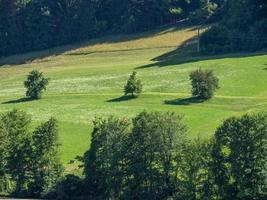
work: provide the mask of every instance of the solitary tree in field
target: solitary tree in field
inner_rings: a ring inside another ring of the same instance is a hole
[[[44,77],[42,72],[36,71],[38,70],[32,70],[27,77],[27,79],[24,83],[24,85],[27,89],[26,94],[26,96],[31,98],[32,99],[40,99],[43,90],[46,90],[46,86],[48,85],[49,81],[49,79]]]
[[[124,87],[124,91],[125,95],[131,94],[132,96],[139,95],[142,91],[142,85],[141,80],[137,79],[136,77],[137,73],[135,72],[133,72],[130,76],[125,86]]]
[[[214,93],[219,87],[219,80],[214,74],[212,70],[204,70],[198,69],[198,70],[191,72],[190,77],[192,88],[192,95],[200,97],[202,99],[207,100],[213,97]]]

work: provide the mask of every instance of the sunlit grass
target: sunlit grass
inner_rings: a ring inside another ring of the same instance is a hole
[[[178,46],[196,35],[196,31],[191,28],[179,30],[169,29],[129,36],[114,36],[87,42],[88,46],[76,49],[77,45],[66,47],[60,47],[62,51],[60,54],[26,62],[30,58],[45,54],[43,52],[14,56],[0,59],[0,63],[7,63],[0,68],[0,112],[5,112],[11,109],[16,108],[24,110],[31,114],[35,125],[53,116],[58,118],[61,143],[61,157],[69,173],[77,169],[77,164],[68,164],[78,155],[82,155],[90,146],[90,134],[92,130],[92,121],[95,116],[103,116],[114,115],[118,117],[133,117],[138,113],[144,110],[153,111],[171,111],[184,115],[184,120],[188,127],[188,135],[191,139],[197,136],[204,137],[209,137],[213,135],[216,128],[225,118],[235,115],[240,115],[246,112],[267,111],[267,55],[261,54],[247,55],[243,54],[237,55],[226,55],[218,57],[191,59],[189,56],[187,61],[181,61],[179,56],[172,57],[170,62],[157,62],[155,58],[164,54],[175,51],[176,47],[165,47],[169,46]],[[190,98],[190,83],[188,77],[191,71],[200,67],[204,69],[212,69],[220,80],[220,88],[213,99],[204,103],[198,103],[185,100]],[[26,94],[23,84],[26,74],[33,69],[38,69],[44,72],[51,80],[49,85],[41,100],[35,101],[12,103],[7,102],[22,98]],[[110,101],[119,97],[123,94],[123,87],[129,75],[135,69],[144,86],[144,93],[137,99],[118,102]],[[12,59],[23,64],[12,65]],[[56,48],[55,52],[60,51]]]

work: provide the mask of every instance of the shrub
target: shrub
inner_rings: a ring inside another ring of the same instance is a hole
[[[131,94],[132,96],[139,95],[142,91],[142,85],[141,80],[139,80],[136,78],[137,72],[133,72],[130,76],[125,86],[124,87],[124,91],[125,95]]]
[[[42,91],[46,89],[47,84],[48,86],[49,79],[44,77],[42,73],[36,70],[32,70],[27,77],[27,79],[24,83],[24,85],[27,89],[26,94],[26,96],[31,98],[32,99],[40,99],[41,97]]]
[[[214,75],[212,70],[205,70],[198,69],[198,70],[191,72],[190,77],[192,88],[192,94],[193,96],[197,96],[202,99],[206,100],[212,98],[214,94],[214,93],[219,87],[219,82],[218,78]]]

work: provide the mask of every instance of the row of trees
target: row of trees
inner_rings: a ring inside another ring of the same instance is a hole
[[[57,125],[56,120],[52,118],[46,122],[38,126],[34,131],[30,131],[31,117],[22,111],[14,110],[2,115],[0,119],[0,191],[10,193],[14,196],[31,197],[44,195],[50,192],[55,186],[63,171],[62,165],[60,164],[59,157],[59,145]]]
[[[1,116],[0,123],[0,191],[11,192],[14,196],[33,197],[45,196],[60,199],[153,199],[227,200],[231,199],[240,200],[265,200],[267,196],[267,114],[261,114],[245,115],[241,117],[233,117],[226,120],[216,130],[214,138],[207,140],[196,139],[192,141],[187,138],[187,128],[183,122],[183,117],[174,113],[142,112],[131,120],[127,118],[98,118],[94,120],[94,128],[92,133],[91,146],[82,159],[85,179],[70,175],[60,179],[62,172],[62,167],[59,161],[58,152],[59,147],[56,121],[51,119],[37,127],[33,132],[29,131],[30,119],[28,115],[21,111],[14,110]]]
[[[212,70],[205,70],[199,69],[190,73],[190,77],[192,88],[192,95],[200,98],[201,99],[205,100],[209,99],[213,97],[214,93],[219,87],[219,80],[214,74]],[[28,75],[27,78],[24,82],[24,86],[26,87],[26,96],[31,100],[40,99],[42,94],[49,82],[49,78],[44,77],[43,73],[36,70],[32,70]],[[143,86],[140,79],[137,78],[137,72],[134,71],[130,76],[127,81],[124,87],[124,95],[126,96],[130,94],[132,98],[142,93]]]
[[[200,22],[212,16],[215,10],[223,4],[223,0],[129,0],[36,0],[0,0],[0,56],[34,50],[43,49],[62,44],[88,39],[101,34],[117,32],[124,33],[129,33],[146,30],[162,25],[172,23],[188,17],[195,21]]]
[[[267,30],[267,0],[227,0],[220,12],[224,13],[221,22],[214,26],[208,31],[202,35],[200,45],[201,43],[201,50],[204,52],[208,52],[217,53],[243,50],[248,51],[261,49],[267,47],[267,40],[266,36]]]
[[[173,113],[143,112],[131,120],[125,118],[119,119],[112,117],[105,119],[101,118],[94,121],[94,129],[92,133],[91,146],[90,150],[86,152],[83,158],[85,181],[73,176],[68,176],[58,187],[58,199],[74,199],[82,195],[87,199],[145,199],[210,200],[265,200],[267,196],[267,118],[267,114],[247,115],[227,119],[217,130],[213,139],[205,141],[199,139],[191,141],[186,138],[187,129],[183,122],[183,117]]]

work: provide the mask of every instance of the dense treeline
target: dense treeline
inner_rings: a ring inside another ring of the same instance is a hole
[[[83,196],[87,199],[145,199],[210,200],[265,200],[267,196],[267,148],[267,115],[263,114],[229,118],[218,128],[213,139],[205,141],[199,140],[191,141],[186,138],[187,129],[183,122],[182,117],[173,113],[143,112],[131,121],[125,118],[119,119],[112,117],[105,119],[95,119],[90,150],[83,156],[85,180],[83,181],[74,176],[69,176],[59,184],[57,192],[59,199],[73,199],[78,196]]]
[[[183,122],[183,117],[174,113],[142,112],[131,120],[124,118],[119,119],[114,117],[95,119],[90,148],[80,160],[84,162],[84,179],[73,175],[62,176],[62,167],[59,161],[58,153],[59,147],[56,121],[51,119],[37,127],[33,132],[29,131],[30,119],[28,115],[21,111],[14,110],[1,116],[0,123],[0,192],[9,192],[12,196],[31,197],[43,197],[55,199],[140,199],[212,200],[266,200],[267,193],[267,114],[253,114],[230,118],[224,121],[222,125],[218,127],[213,138],[206,140],[196,139],[192,141],[187,138],[187,128]]]
[[[267,47],[267,39],[266,35],[267,31],[267,0],[228,0],[224,5],[221,12],[223,12],[223,19],[216,25],[211,28],[208,32],[204,33],[201,39],[201,48],[203,52],[209,52],[216,53],[234,51],[252,51],[261,49]]]
[[[116,32],[123,33],[129,33],[146,30],[162,25],[175,22],[180,19],[189,18],[198,22],[204,21],[212,15],[216,9],[222,5],[223,0],[114,0],[20,0],[0,0],[0,56],[17,53],[48,48],[54,46],[73,42],[91,38],[97,35]]]
[[[12,196],[30,197],[43,196],[51,192],[57,183],[63,171],[62,165],[60,164],[59,153],[59,146],[57,126],[57,122],[53,118],[37,127],[32,133],[30,130],[30,124],[31,120],[29,116],[23,111],[14,110],[1,116],[0,121],[0,192],[12,194]]]

